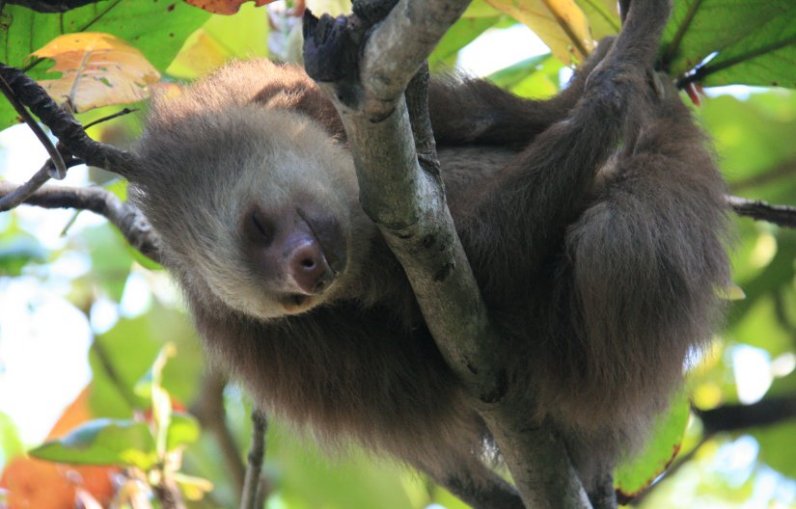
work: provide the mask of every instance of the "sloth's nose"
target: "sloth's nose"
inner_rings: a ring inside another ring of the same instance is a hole
[[[333,274],[326,260],[320,244],[314,238],[309,238],[295,247],[289,256],[288,262],[289,272],[298,288],[306,294],[316,294],[321,292],[326,288],[333,278]]]

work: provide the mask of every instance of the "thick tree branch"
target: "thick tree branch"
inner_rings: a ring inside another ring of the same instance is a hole
[[[372,100],[375,94],[356,78],[358,66],[355,61],[348,70],[341,70],[334,76],[310,74],[330,92],[340,111],[348,134],[360,185],[360,200],[365,211],[380,227],[388,242],[407,271],[429,325],[438,341],[445,343],[451,365],[482,400],[491,401],[501,397],[504,390],[497,374],[486,368],[490,365],[499,365],[496,349],[483,348],[481,338],[490,330],[480,295],[455,232],[437,176],[424,171],[419,165],[402,87],[393,89],[395,96],[379,101]],[[325,17],[305,23],[305,62],[308,69],[318,68],[312,63],[317,59],[325,59],[332,50],[347,54],[359,54],[349,46],[361,39],[365,23],[354,16],[347,20]],[[404,20],[396,21],[408,7],[402,4],[413,3],[416,16],[431,3],[403,1],[374,32],[374,36],[384,29],[402,40],[416,39],[413,32],[397,33],[394,24],[404,26]],[[406,84],[421,64],[423,56],[415,64],[394,67],[411,75],[407,76],[382,76],[382,80],[395,81]],[[381,37],[369,40],[363,54],[378,55],[379,60],[396,60],[386,49],[368,50]],[[455,16],[436,26],[439,38]],[[386,102],[395,105],[385,118],[381,107]],[[459,8],[463,10],[467,2],[458,0]],[[359,65],[367,68],[367,55]],[[400,48],[400,44],[390,43],[389,48]],[[435,6],[449,2],[432,2]]]
[[[783,227],[796,228],[796,207],[781,205],[771,205],[762,201],[750,200],[735,196],[728,196],[727,199],[733,210],[739,215],[749,217],[758,220],[763,220]]]
[[[101,1],[102,0],[7,0],[7,4],[14,4],[26,7],[39,12],[46,13],[59,13]]]
[[[423,169],[433,175],[439,175],[440,167],[436,152],[436,144],[430,120],[428,101],[428,85],[430,78],[428,65],[424,64],[409,83],[405,95],[411,126],[419,163]]]
[[[783,397],[770,397],[749,405],[737,404],[728,404],[709,410],[694,410],[702,422],[705,434],[709,435],[721,432],[729,432],[743,430],[753,427],[774,425],[790,419],[796,419],[796,396],[787,396]]]
[[[72,208],[82,210],[88,210],[103,216],[118,228],[130,245],[151,259],[160,262],[161,258],[161,244],[159,239],[149,223],[139,210],[131,204],[123,202],[111,193],[99,187],[77,188],[58,186],[53,186],[40,189],[25,199],[24,203],[45,208]],[[0,182],[0,201],[4,196],[14,193],[17,188],[7,182]]]
[[[504,368],[507,353],[489,321],[484,304],[450,216],[438,172],[420,166],[404,93],[404,89],[447,29],[452,25],[469,3],[465,0],[428,1],[401,0],[383,21],[369,32],[373,12],[386,12],[393,1],[380,2],[354,2],[354,16],[336,19],[305,16],[305,65],[309,74],[322,84],[333,99],[345,125],[360,184],[360,200],[366,213],[374,220],[406,272],[427,323],[448,364],[467,387],[499,445],[527,507],[589,507],[588,500],[562,444],[546,425],[529,428],[526,417],[528,403],[508,397],[508,378]],[[426,140],[420,140],[421,150],[435,160]],[[420,123],[415,113],[415,130],[425,131]]]

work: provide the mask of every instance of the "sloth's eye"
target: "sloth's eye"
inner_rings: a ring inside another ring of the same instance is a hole
[[[244,226],[244,231],[247,239],[256,244],[262,246],[268,246],[273,241],[274,235],[274,229],[273,224],[260,209],[254,209],[247,214]]]

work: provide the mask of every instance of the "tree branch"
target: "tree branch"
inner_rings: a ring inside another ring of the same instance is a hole
[[[265,455],[265,436],[267,429],[267,419],[264,413],[255,409],[252,413],[252,441],[250,451],[248,457],[248,462],[242,497],[240,507],[242,509],[258,509],[258,501],[262,499],[261,493],[265,488],[261,478],[262,467]]]
[[[62,179],[66,176],[67,168],[62,155],[53,144],[46,134],[30,115],[27,111],[3,76],[0,76],[0,89],[10,103],[47,151],[50,157],[50,162],[45,165],[49,168],[51,164],[53,167],[50,175],[55,178]]]
[[[59,13],[101,1],[102,0],[7,0],[7,3],[23,6],[36,11],[44,13]]]
[[[16,98],[44,123],[58,139],[61,153],[65,151],[81,159],[87,164],[99,167],[128,178],[134,174],[139,164],[138,158],[134,154],[91,139],[86,133],[83,127],[71,113],[57,105],[44,89],[21,71],[0,63],[0,76],[8,85]]]
[[[140,211],[131,204],[123,202],[110,192],[98,187],[77,188],[58,186],[52,186],[38,190],[24,200],[25,204],[34,205],[46,208],[72,208],[82,210],[88,210],[103,216],[118,228],[130,245],[154,261],[161,262],[161,242],[149,223]],[[0,182],[0,201],[6,196],[15,193],[18,188],[7,182]]]
[[[197,417],[203,427],[212,433],[221,451],[224,463],[236,487],[238,492],[242,492],[245,478],[245,468],[240,456],[238,446],[227,424],[223,399],[223,392],[226,385],[226,378],[216,370],[207,370],[202,378],[201,396],[193,406],[192,411]]]
[[[753,427],[774,425],[786,420],[796,419],[796,396],[791,395],[782,397],[770,397],[749,405],[739,404],[728,404],[709,410],[695,410],[696,415],[701,419],[705,434],[709,435],[721,432],[729,432],[743,430]]]
[[[749,217],[758,220],[763,220],[783,227],[796,228],[796,207],[781,205],[771,205],[762,201],[751,200],[735,196],[727,196],[727,201],[735,212],[739,215]]]
[[[490,323],[477,285],[450,216],[438,172],[420,166],[403,90],[447,29],[454,23],[469,3],[465,0],[442,0],[431,2],[401,0],[390,12],[391,0],[384,2],[354,2],[354,15],[347,18],[315,17],[305,14],[305,66],[309,74],[330,94],[344,122],[357,172],[363,209],[375,222],[407,274],[427,324],[447,362],[467,388],[500,447],[527,507],[589,507],[588,500],[561,442],[546,424],[529,428],[526,418],[527,403],[509,397],[502,342]],[[373,12],[389,12],[388,16],[370,32]],[[428,152],[427,143],[421,140],[422,151]]]

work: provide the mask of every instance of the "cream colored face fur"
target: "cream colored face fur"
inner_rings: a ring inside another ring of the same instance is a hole
[[[158,196],[156,189],[144,189],[143,208],[151,199],[170,200],[168,216],[153,215],[152,220],[157,230],[170,238],[169,246],[174,252],[170,258],[175,268],[188,277],[200,277],[213,294],[232,308],[257,318],[265,319],[304,312],[338,294],[352,275],[343,271],[322,294],[309,296],[298,305],[279,293],[284,286],[284,273],[262,278],[246,255],[241,223],[247,212],[255,205],[267,214],[308,208],[334,217],[341,227],[348,258],[352,254],[351,237],[352,211],[359,211],[358,193],[351,156],[306,116],[286,111],[264,110],[254,105],[229,108],[221,118],[208,120],[204,126],[190,120],[200,137],[204,128],[224,133],[223,139],[213,138],[201,150],[208,155],[194,154],[195,160],[173,160],[163,177],[181,181],[180,186],[188,188],[187,201],[180,197]],[[201,173],[198,168],[207,168],[207,157],[212,158],[212,175]]]

